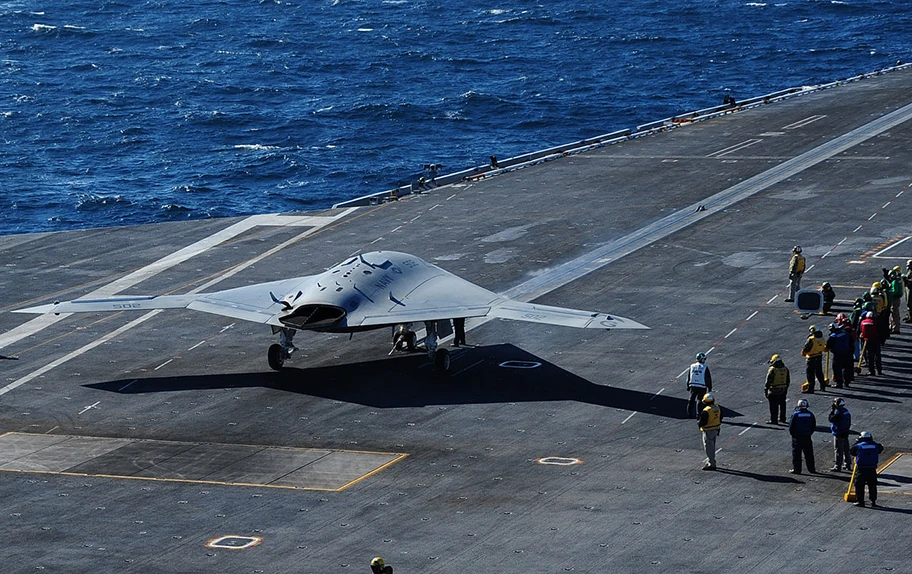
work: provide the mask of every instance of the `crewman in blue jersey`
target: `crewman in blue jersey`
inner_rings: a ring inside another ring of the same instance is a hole
[[[692,418],[697,418],[696,407],[697,401],[702,399],[706,392],[712,391],[712,380],[709,368],[705,363],[707,357],[705,353],[701,352],[696,354],[696,361],[688,367],[687,376],[687,390],[690,391],[690,396],[687,406],[687,417]]]
[[[722,417],[721,408],[717,405],[713,395],[707,392],[702,399],[702,404],[705,405],[699,416],[699,427],[702,432],[703,444],[706,457],[702,470],[716,470],[716,460],[715,456],[716,448],[716,440],[720,433]]]
[[[849,442],[848,438],[851,426],[851,412],[846,408],[844,399],[840,398],[835,398],[831,407],[831,411],[828,417],[831,432],[834,438],[834,443],[835,463],[830,471],[839,471],[843,466],[846,471],[850,471],[850,459]]]
[[[870,432],[864,430],[850,450],[851,455],[855,457],[856,471],[855,481],[856,501],[854,506],[865,507],[865,485],[867,485],[872,507],[877,507],[876,501],[877,497],[877,469],[879,462],[879,456],[883,451],[883,446],[875,442]]]
[[[789,472],[790,474],[802,474],[802,452],[805,457],[808,473],[816,474],[816,468],[813,450],[812,435],[816,429],[816,418],[809,408],[808,400],[802,399],[798,401],[796,410],[792,414],[789,424],[789,431],[792,438],[792,457],[793,465]]]

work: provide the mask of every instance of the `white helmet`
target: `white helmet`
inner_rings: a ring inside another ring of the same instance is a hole
[[[809,405],[807,400],[805,399],[800,399],[797,404],[797,407],[801,409],[807,409]]]
[[[860,438],[863,439],[871,439],[872,437],[871,433],[868,431],[864,431],[860,433]]]

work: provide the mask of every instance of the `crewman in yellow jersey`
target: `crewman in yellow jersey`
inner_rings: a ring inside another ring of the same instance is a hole
[[[793,253],[789,265],[789,297],[784,301],[789,302],[793,302],[797,293],[800,289],[801,278],[806,268],[806,260],[802,253],[802,248],[799,246],[794,246]]]
[[[702,399],[703,408],[699,417],[699,426],[702,433],[703,444],[706,457],[702,470],[716,470],[716,440],[720,433],[722,417],[721,408],[716,404],[715,399],[712,393],[706,393]]]
[[[768,400],[770,417],[767,424],[776,424],[777,420],[783,424],[787,422],[786,413],[786,407],[787,391],[790,384],[790,372],[778,354],[773,354],[769,361],[770,366],[767,373],[765,388],[765,395]]]
[[[802,356],[806,357],[807,361],[806,366],[806,372],[807,390],[802,389],[802,392],[813,393],[815,389],[815,378],[820,384],[821,391],[826,388],[822,366],[823,360],[823,354],[826,349],[826,342],[821,331],[816,326],[812,325],[809,328],[809,334],[801,351]]]

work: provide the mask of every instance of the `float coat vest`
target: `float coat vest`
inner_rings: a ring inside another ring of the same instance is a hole
[[[873,442],[858,442],[856,445],[857,449],[856,462],[858,468],[876,468],[879,460],[878,445]]]
[[[809,358],[820,356],[826,349],[826,343],[822,336],[821,337],[815,336],[809,336],[802,351],[802,355]]]
[[[831,423],[830,427],[832,435],[848,435],[851,427],[851,413],[845,407],[841,407],[830,417]]]
[[[719,430],[721,426],[721,410],[719,406],[715,404],[705,406],[703,411],[707,413],[707,419],[705,425],[700,427],[701,431]]]
[[[815,429],[816,423],[813,413],[807,410],[800,409],[793,412],[790,428],[790,434],[793,436],[808,436],[812,435]]]
[[[689,384],[693,387],[706,387],[705,375],[707,368],[705,364],[697,362],[690,365]]]
[[[789,371],[784,365],[782,366],[771,366],[768,372],[767,379],[767,388],[770,395],[779,395],[785,393],[789,385]]]

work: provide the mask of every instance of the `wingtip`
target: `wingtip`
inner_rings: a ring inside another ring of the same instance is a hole
[[[11,310],[12,313],[35,314],[45,314],[52,313],[57,306],[57,304],[47,304],[45,305]]]

